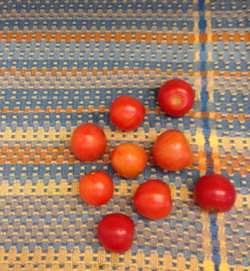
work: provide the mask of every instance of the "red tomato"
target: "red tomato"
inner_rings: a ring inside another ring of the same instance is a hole
[[[150,219],[161,219],[169,215],[172,209],[172,204],[171,193],[168,185],[160,180],[150,180],[140,185],[136,192],[134,196],[134,203],[137,210],[144,216]]]
[[[208,174],[200,178],[197,182],[194,189],[194,197],[195,199],[202,209],[206,210],[206,211],[215,213],[229,211],[234,204],[236,197],[236,193],[234,187],[230,181],[225,177],[219,174]]]
[[[133,221],[126,215],[122,214],[114,213],[116,214],[110,214],[104,217],[100,222],[97,228],[97,233],[99,240],[104,247],[108,250],[112,252],[119,253],[123,253],[130,249],[132,245],[135,228]]]
[[[166,83],[162,85],[158,93],[158,101],[160,106],[165,113],[171,116],[177,117],[186,114],[192,107],[194,103],[194,92],[191,86],[186,82],[182,80],[178,79],[174,79],[174,80],[167,81]]]
[[[71,138],[70,147],[71,150],[77,159],[84,161],[93,161],[97,159],[101,156],[102,156],[106,148],[107,140],[106,142],[106,137],[102,129],[96,125],[94,124],[86,123],[88,124],[83,124],[76,128],[73,133]]]
[[[134,178],[138,176],[144,169],[146,165],[147,161],[147,156],[143,148],[137,145],[130,143],[125,143],[120,145],[115,148],[111,155],[111,163],[115,171],[120,175],[126,178]]]
[[[193,154],[190,146],[188,142],[183,133],[177,130],[168,130],[170,131],[163,132],[156,140],[152,149],[153,157],[157,165],[164,169],[171,171],[176,171],[181,170],[188,166],[192,162]]]
[[[140,126],[140,125],[143,121],[145,114],[145,109],[143,105],[136,99],[130,96],[126,95],[122,95],[114,100],[111,105],[110,110],[110,119],[115,126],[120,129],[126,131],[130,131],[135,129]]]
[[[107,203],[111,198],[113,194],[114,188],[113,181],[109,175],[102,171],[98,170],[96,171],[92,171],[88,173],[82,177],[79,183],[79,192],[82,199],[87,203],[94,206],[98,206]]]

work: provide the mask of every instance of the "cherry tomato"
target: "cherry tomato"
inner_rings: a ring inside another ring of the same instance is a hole
[[[152,149],[153,157],[157,165],[164,169],[171,171],[176,171],[181,170],[188,166],[192,162],[193,154],[190,146],[188,142],[183,133],[177,130],[170,130],[162,133],[156,140]]]
[[[147,161],[147,156],[143,148],[139,146],[132,143],[125,143],[120,145],[115,148],[111,155],[111,163],[115,171],[120,175],[126,178],[134,178],[138,176],[144,169],[146,165]]]
[[[122,95],[122,96],[116,98],[112,103],[110,109],[110,119],[113,124],[118,128],[125,131],[130,131],[135,129],[140,126],[140,125],[143,121],[145,114],[145,109],[141,102],[134,98],[130,96],[126,95]]]
[[[169,81],[168,81],[162,85],[158,93],[158,101],[160,106],[165,113],[171,116],[177,117],[186,114],[192,107],[194,103],[194,92],[191,86],[186,82],[182,80],[178,79],[174,79]]]
[[[108,250],[112,252],[119,253],[123,253],[130,249],[132,245],[135,228],[133,221],[127,216],[123,214],[116,213],[110,214],[104,217],[100,222],[97,228],[97,232],[98,238],[102,245]]]
[[[77,159],[84,161],[93,161],[97,159],[101,156],[102,156],[106,148],[107,140],[106,142],[106,137],[102,129],[96,125],[95,124],[87,123],[88,124],[83,124],[77,127],[74,131],[71,138],[70,147],[71,150]]]
[[[134,198],[134,203],[136,208],[141,214],[147,218],[152,219],[161,219],[169,215],[172,209],[172,204],[171,193],[168,185],[160,180],[149,180],[139,186],[135,193]]]
[[[204,176],[199,179],[196,184],[194,190],[194,197],[197,202],[200,206],[200,207],[206,211],[216,213],[221,212],[225,212],[230,210],[234,204],[236,197],[236,193],[234,187],[230,181],[225,177],[219,174],[210,173]]]
[[[79,192],[82,199],[87,203],[94,206],[98,206],[107,203],[111,198],[113,194],[114,188],[113,181],[111,177],[106,173],[100,170],[96,170],[98,171],[92,171],[88,173],[82,177],[79,183]]]

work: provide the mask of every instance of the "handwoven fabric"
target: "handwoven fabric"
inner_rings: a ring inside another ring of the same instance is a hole
[[[235,270],[240,271],[250,270],[250,103],[250,1],[212,0],[130,0],[126,1],[76,0],[41,0],[37,1],[1,0],[0,5],[0,214],[0,271],[114,270],[229,271]],[[213,214],[202,211],[193,198],[193,188],[199,177],[211,172],[222,174],[232,182],[237,192],[237,199],[232,209],[226,213]],[[176,172],[165,171],[156,166],[151,156],[150,151],[157,136],[162,132],[176,128],[184,133],[191,145],[194,155],[193,163],[186,169]],[[160,179],[170,186],[173,202],[173,210],[169,216],[160,220],[150,220],[143,217],[137,212],[133,204],[133,195],[139,185],[150,179]],[[110,253],[98,241],[96,229],[99,222],[104,215],[118,212],[126,214],[134,221],[136,230],[131,250],[121,254]],[[107,150],[101,158],[92,163],[80,163],[69,150],[72,131],[79,125],[86,122],[96,124],[104,130],[108,141]],[[174,118],[168,116],[160,109],[157,99],[157,91],[164,82],[177,77],[188,82],[195,90],[195,105],[184,117]],[[115,173],[110,163],[110,154],[116,145],[125,142],[133,142],[145,148],[149,158],[145,170],[136,179],[126,179]],[[112,101],[124,93],[139,99],[146,108],[146,115],[141,127],[131,132],[123,132],[115,128],[109,118],[109,108]],[[115,187],[114,195],[108,203],[99,207],[88,206],[79,196],[78,185],[80,178],[88,171],[99,169],[111,174]]]

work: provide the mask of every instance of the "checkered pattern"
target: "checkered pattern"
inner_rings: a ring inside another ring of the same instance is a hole
[[[211,271],[250,270],[250,185],[250,102],[250,1],[179,0],[93,1],[31,1],[3,0],[0,4],[0,267],[0,271],[85,270],[132,270]],[[194,155],[193,165],[179,172],[166,172],[155,166],[151,158],[142,174],[134,179],[125,179],[116,174],[110,164],[110,152],[121,142],[133,142],[144,147],[149,156],[154,141],[159,134],[167,129],[177,129],[182,131],[190,142]],[[215,215],[202,211],[193,200],[192,189],[198,178],[209,172],[216,172],[228,177],[236,188],[237,200],[231,211]],[[155,221],[146,219],[137,213],[132,202],[133,194],[139,185],[148,179],[161,179],[170,185],[173,201],[173,210],[167,218]],[[116,254],[106,251],[99,243],[96,233],[97,224],[105,214],[120,212],[131,217],[137,226],[132,248],[124,254]],[[108,146],[104,156],[94,163],[80,163],[69,150],[71,132],[79,125],[87,122],[94,123],[103,128],[108,140]],[[157,90],[165,81],[174,78],[180,78],[190,83],[195,91],[195,104],[191,111],[181,118],[168,117],[160,110],[157,100]],[[91,207],[82,201],[78,192],[79,180],[86,172],[100,168],[111,175],[115,185],[114,195],[110,202],[100,207]],[[116,129],[109,119],[109,108],[112,100],[122,94],[128,94],[140,100],[146,108],[146,115],[143,124],[133,132],[122,132]]]

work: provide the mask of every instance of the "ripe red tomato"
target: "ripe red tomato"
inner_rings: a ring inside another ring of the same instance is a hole
[[[106,142],[106,137],[102,129],[96,125],[95,124],[87,123],[88,124],[83,124],[77,127],[74,131],[71,138],[70,147],[71,150],[77,159],[84,161],[93,161],[97,159],[101,156],[102,156],[106,148],[107,140]]]
[[[189,144],[183,133],[177,130],[170,130],[162,133],[156,140],[152,149],[153,157],[157,165],[164,169],[171,171],[176,171],[181,170],[188,166],[192,161],[193,153]]]
[[[126,95],[121,95],[123,96],[118,97],[113,101],[111,105],[109,115],[110,113],[110,119],[115,126],[120,129],[126,131],[130,131],[135,129],[140,126],[140,125],[143,121],[145,114],[145,109],[141,102],[134,98],[130,96]]]
[[[123,214],[116,213],[114,214],[110,214],[104,217],[100,222],[97,228],[97,232],[98,238],[102,245],[108,250],[112,252],[119,253],[123,253],[130,249],[132,245],[135,228],[133,221],[127,216]]]
[[[199,179],[196,184],[194,190],[194,197],[197,202],[201,208],[209,212],[217,213],[220,212],[225,212],[230,210],[234,204],[236,197],[236,193],[234,187],[230,181],[225,177],[219,174],[210,173],[204,176]]]
[[[146,182],[139,186],[135,193],[134,198],[134,203],[137,210],[144,216],[150,219],[161,219],[169,215],[172,209],[172,204],[171,193],[168,185],[160,180],[151,180]]]
[[[92,171],[88,173],[82,177],[79,183],[79,192],[82,199],[87,203],[94,206],[98,206],[107,203],[111,198],[113,194],[114,188],[113,181],[111,177],[106,173],[102,171],[98,170],[96,171]]]
[[[169,81],[168,81],[162,85],[158,93],[158,101],[160,106],[165,113],[171,116],[177,117],[186,114],[192,107],[194,103],[194,92],[191,86],[186,82],[182,80],[178,79],[174,79]]]
[[[143,148],[139,146],[132,143],[125,143],[120,145],[115,148],[111,155],[111,163],[115,171],[120,175],[126,178],[134,178],[138,176],[144,169],[146,165],[147,161],[147,156]]]

